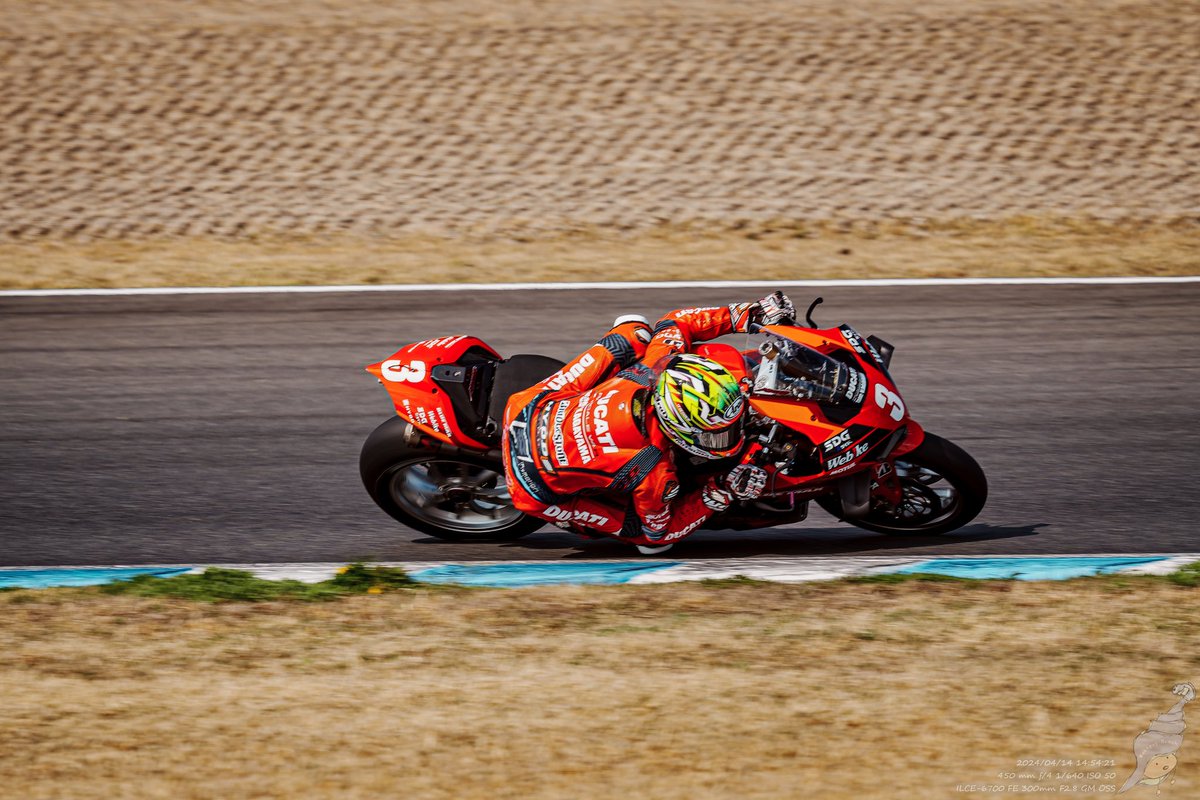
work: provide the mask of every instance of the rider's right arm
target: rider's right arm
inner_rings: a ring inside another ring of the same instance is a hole
[[[598,342],[558,371],[541,382],[538,388],[577,393],[588,390],[620,369],[627,367],[641,359],[645,352],[649,332],[647,326],[641,323],[629,322],[615,327]]]
[[[708,341],[729,333],[746,332],[751,322],[772,322],[784,317],[794,317],[795,311],[789,299],[780,292],[775,292],[760,300],[753,302],[732,303],[725,306],[681,309],[668,313],[655,325],[653,336],[646,352],[645,361],[650,364],[655,364],[663,358],[690,351],[694,343]]]
[[[730,306],[681,309],[668,313],[655,325],[653,337],[647,349],[646,361],[653,363],[666,356],[689,351],[694,342],[707,341],[734,331],[734,318]]]

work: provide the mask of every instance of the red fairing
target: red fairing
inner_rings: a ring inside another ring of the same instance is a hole
[[[905,424],[906,430],[906,436],[897,446],[892,452],[891,457],[893,459],[911,452],[921,445],[925,438],[925,432],[922,426],[910,417],[908,417]]]
[[[740,381],[749,378],[749,374],[744,357],[741,351],[731,345],[723,343],[705,343],[695,347],[694,351],[697,355],[707,358],[720,364],[728,370]]]
[[[467,336],[446,336],[414,343],[402,348],[387,359],[367,366],[366,370],[380,380],[391,398],[398,414],[426,433],[449,444],[472,446],[486,450],[487,445],[466,434],[459,426],[448,397],[431,378],[432,369],[437,365],[455,363],[469,350],[476,348],[498,359],[500,355],[480,339]]]
[[[874,463],[872,454],[891,432],[904,428],[904,437],[887,457],[891,459],[915,449],[924,438],[924,431],[912,418],[892,379],[880,366],[863,338],[850,328],[813,329],[787,326],[769,326],[765,331],[826,355],[839,351],[846,355],[853,354],[859,369],[868,382],[859,390],[858,409],[852,418],[838,421],[829,418],[825,409],[820,403],[762,394],[752,395],[748,401],[754,410],[805,436],[817,450],[825,468],[819,473],[793,477],[779,475],[777,486],[810,487],[863,469]]]

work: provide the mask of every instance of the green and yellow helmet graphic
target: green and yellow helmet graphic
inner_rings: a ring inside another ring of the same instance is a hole
[[[653,403],[660,425],[672,442],[689,453],[707,458],[721,458],[737,452],[743,443],[741,417],[745,409],[745,401],[735,376],[717,362],[698,356],[687,354],[673,357],[667,362],[658,379],[654,392]]]

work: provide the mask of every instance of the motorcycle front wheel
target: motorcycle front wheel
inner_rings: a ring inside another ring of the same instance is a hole
[[[901,490],[901,499],[895,508],[874,508],[860,518],[846,518],[843,514],[840,500],[836,495],[820,496],[816,502],[830,514],[860,528],[886,534],[914,534],[937,535],[959,529],[976,517],[986,502],[988,490],[986,478],[978,463],[963,449],[941,437],[927,433],[921,445],[911,452],[897,458],[894,465]]]
[[[404,440],[406,423],[397,416],[380,425],[365,442],[360,457],[360,473],[365,487],[376,504],[393,518],[414,529],[445,540],[460,542],[500,542],[516,540],[541,528],[545,521],[524,514],[513,506],[501,465],[479,454],[448,448],[439,453],[407,445]]]

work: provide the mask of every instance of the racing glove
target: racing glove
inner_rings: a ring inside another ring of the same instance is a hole
[[[701,502],[712,511],[719,512],[727,510],[734,500],[731,492],[721,486],[721,484],[716,478],[712,478],[705,485],[701,491]]]
[[[751,500],[760,497],[766,486],[768,475],[765,469],[761,467],[743,463],[734,468],[725,478],[725,483],[730,493],[739,500]]]
[[[796,313],[794,306],[788,297],[784,293],[777,291],[753,303],[745,303],[731,304],[729,308],[735,332],[746,332],[750,323],[754,322],[763,325],[769,325],[776,324],[784,320],[794,320]]]
[[[750,500],[759,498],[765,488],[768,476],[765,469],[751,464],[740,464],[724,477],[710,479],[701,491],[702,503],[711,510],[719,512],[727,510],[734,500]]]

